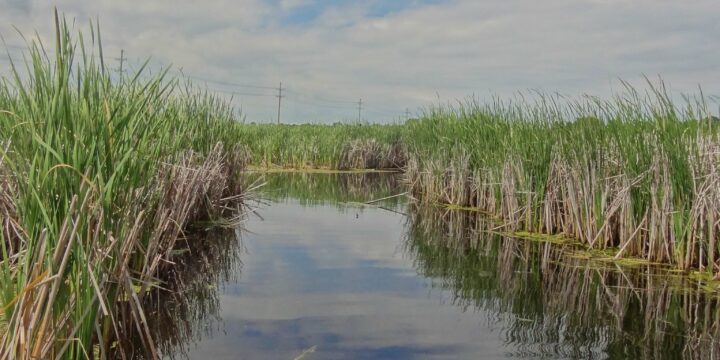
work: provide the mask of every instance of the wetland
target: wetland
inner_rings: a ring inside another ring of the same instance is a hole
[[[186,340],[177,355],[193,358],[362,359],[520,358],[583,359],[591,358],[700,359],[713,358],[720,354],[720,309],[718,296],[693,279],[650,264],[621,264],[579,256],[573,245],[500,235],[491,221],[477,212],[422,206],[402,196],[366,204],[404,191],[399,174],[295,173],[265,173],[262,199],[230,242],[237,244],[221,252],[237,262],[218,261],[229,266],[217,268],[224,276],[214,277],[186,300],[195,311],[180,311],[184,318]]]

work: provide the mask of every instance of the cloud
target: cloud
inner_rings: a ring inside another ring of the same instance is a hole
[[[4,10],[11,14],[18,15],[23,15],[27,16],[31,11],[31,5],[30,1],[26,0],[5,0],[4,3],[0,2]]]
[[[300,7],[305,7],[316,3],[315,2],[314,0],[281,0],[280,3],[280,8],[285,11],[289,11]]]
[[[473,1],[415,1],[381,2],[278,0],[209,1],[200,5],[189,0],[140,2],[70,0],[57,2],[58,8],[81,24],[99,16],[108,53],[117,54],[122,47],[134,63],[151,56],[155,64],[172,64],[195,76],[250,85],[274,86],[281,81],[289,88],[283,107],[286,121],[332,121],[357,118],[357,106],[350,102],[363,98],[367,120],[387,121],[401,115],[406,108],[415,109],[439,99],[449,100],[473,94],[483,98],[495,94],[508,96],[519,90],[537,88],[571,94],[588,92],[607,96],[620,78],[637,81],[642,74],[663,76],[674,91],[693,91],[702,84],[706,93],[720,94],[720,47],[712,36],[720,32],[720,23],[714,17],[720,10],[720,4],[713,0],[686,2],[659,0],[623,1],[619,0]],[[52,37],[51,5],[44,1],[20,2],[25,10],[0,13],[0,33],[15,33],[9,25],[16,24],[27,34],[37,29],[43,37]],[[236,97],[251,121],[272,120],[277,100],[269,89],[262,97],[245,95]],[[257,95],[244,89],[210,85],[215,88]]]
[[[453,298],[452,292],[441,288],[425,288],[432,282],[418,277],[411,258],[404,258],[399,248],[404,227],[402,216],[375,208],[338,210],[334,204],[304,208],[294,199],[259,210],[265,219],[253,218],[246,224],[248,231],[242,242],[249,256],[243,258],[243,273],[239,282],[224,284],[220,300],[224,331],[200,342],[189,354],[190,358],[230,358],[240,349],[248,358],[294,358],[305,349],[317,344],[317,356],[323,358],[469,358],[487,355],[488,351],[503,352],[503,340],[498,334],[503,324],[483,325],[492,314],[480,308],[471,311],[449,304]]]

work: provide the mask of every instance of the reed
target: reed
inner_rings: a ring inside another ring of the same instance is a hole
[[[237,279],[242,266],[240,259],[241,245],[239,239],[240,229],[211,229],[207,231],[197,231],[183,241],[184,245],[182,250],[174,251],[171,258],[175,265],[170,271],[161,273],[163,289],[153,289],[150,295],[145,297],[142,306],[148,317],[148,327],[152,334],[160,353],[167,359],[178,359],[187,358],[189,352],[197,342],[208,336],[212,336],[215,331],[221,331],[220,298],[223,283]],[[134,358],[143,359],[143,348],[135,349],[137,345],[143,342],[136,336],[122,339],[124,348],[135,354]],[[119,358],[122,354],[114,354],[114,358]]]
[[[246,145],[252,157],[252,163],[257,166],[295,168],[361,169],[402,168],[405,164],[405,153],[401,143],[401,134],[403,129],[401,125],[351,124],[319,125],[315,124],[293,125],[243,124],[235,140]]]
[[[244,125],[242,138],[257,165],[300,168],[323,167],[334,169],[363,168],[397,168],[403,170],[411,194],[420,201],[429,204],[438,203],[475,208],[502,220],[503,232],[524,231],[575,238],[592,250],[613,250],[617,258],[630,257],[671,264],[681,269],[700,269],[714,276],[720,273],[718,238],[720,231],[720,173],[717,168],[720,158],[720,135],[716,118],[710,116],[704,96],[687,97],[683,105],[675,105],[662,84],[648,81],[649,89],[643,93],[626,84],[623,92],[608,100],[587,96],[575,99],[538,94],[533,101],[520,98],[510,102],[497,99],[489,103],[481,103],[473,99],[453,105],[431,106],[418,118],[401,125]]]
[[[712,358],[720,354],[720,315],[717,295],[706,291],[697,283],[683,276],[672,276],[658,268],[647,266],[640,271],[602,262],[589,261],[573,256],[573,249],[546,242],[537,242],[502,236],[493,231],[496,223],[477,213],[428,207],[412,207],[408,217],[405,247],[421,275],[434,279],[433,287],[450,294],[452,303],[467,312],[486,310],[488,322],[496,328],[514,356],[525,357],[672,359],[699,359]]]
[[[0,334],[0,358],[26,359],[49,358],[103,358],[114,352],[126,358],[123,342],[114,340],[137,335],[149,357],[161,357],[148,325],[142,303],[152,289],[162,286],[158,276],[172,267],[171,254],[194,222],[205,221],[228,225],[236,221],[244,190],[236,175],[247,162],[245,150],[226,139],[237,129],[230,106],[209,94],[196,92],[161,73],[144,80],[142,70],[130,77],[114,78],[104,65],[100,32],[91,26],[90,32],[73,37],[67,22],[55,13],[56,37],[51,51],[38,41],[29,44],[28,58],[13,64],[11,74],[0,83],[0,185],[0,280],[0,315],[7,330]]]
[[[441,106],[428,109],[421,118],[408,124],[404,140],[409,156],[406,176],[415,197],[426,203],[443,203],[475,208],[502,218],[504,231],[526,231],[549,234],[560,234],[580,240],[590,249],[615,249],[617,257],[639,257],[650,261],[674,264],[681,269],[698,268],[714,273],[719,271],[717,248],[720,213],[720,191],[717,167],[720,141],[717,124],[710,118],[703,97],[689,102],[682,108],[674,104],[661,84],[642,94],[628,86],[626,92],[609,101],[587,97],[577,100],[540,96],[536,103],[522,102],[481,104],[473,100],[454,106]]]

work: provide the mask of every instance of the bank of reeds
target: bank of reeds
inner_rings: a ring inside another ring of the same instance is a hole
[[[617,257],[635,257],[657,262],[673,264],[682,269],[697,268],[718,274],[718,241],[720,230],[720,140],[715,122],[709,115],[703,98],[691,101],[681,107],[675,105],[660,84],[643,94],[628,86],[625,92],[608,101],[588,97],[577,100],[564,100],[553,97],[541,97],[537,103],[526,102],[481,104],[471,101],[455,106],[432,107],[419,120],[408,123],[404,140],[409,156],[406,176],[415,197],[426,203],[442,203],[475,208],[501,219],[503,231],[526,231],[548,234],[560,234],[579,240],[592,249],[615,249]]]
[[[14,62],[12,73],[0,83],[0,219],[3,228],[0,234],[0,317],[4,326],[0,332],[0,359],[105,358],[111,353],[126,358],[121,339],[137,336],[149,358],[162,356],[148,326],[143,302],[151,290],[163,287],[159,275],[173,267],[171,256],[192,226],[199,222],[229,225],[236,221],[244,191],[235,175],[246,164],[246,150],[227,140],[236,127],[230,106],[208,94],[197,93],[162,74],[144,80],[142,70],[135,76],[113,79],[103,60],[100,33],[94,29],[75,38],[65,21],[56,15],[56,35],[54,47],[31,43],[27,58]]]
[[[720,275],[720,252],[718,245],[720,230],[720,135],[716,118],[710,116],[704,97],[688,98],[681,106],[674,103],[662,85],[651,85],[646,92],[640,92],[627,85],[622,93],[608,100],[591,97],[572,99],[541,95],[533,103],[520,99],[513,102],[495,101],[484,105],[473,100],[453,106],[436,106],[404,125],[243,125],[242,136],[256,165],[300,168],[361,169],[394,168],[403,170],[413,196],[424,203],[440,203],[474,208],[497,218],[506,232],[525,231],[554,235],[559,234],[579,240],[590,249],[613,250],[618,258],[641,258],[651,262],[668,263],[682,269],[698,269]]]
[[[341,170],[354,169],[398,169],[404,167],[406,159],[404,148],[401,142],[401,134],[403,129],[401,125],[351,124],[320,125],[316,124],[291,125],[245,124],[237,135],[236,141],[247,145],[254,165],[262,167],[278,167],[302,169],[313,168],[321,168]]]

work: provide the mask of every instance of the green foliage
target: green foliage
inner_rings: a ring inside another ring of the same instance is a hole
[[[254,124],[244,124],[234,140],[246,145],[252,154],[253,164],[261,166],[277,166],[295,168],[338,168],[351,141],[358,140],[374,140],[381,144],[388,146],[400,142],[402,125],[354,124],[317,125],[313,124],[294,125]]]
[[[715,198],[718,178],[714,169],[717,161],[718,125],[705,119],[708,112],[704,99],[690,101],[682,108],[672,103],[663,86],[650,84],[650,90],[643,96],[627,85],[626,92],[609,101],[588,97],[573,101],[539,95],[536,103],[519,100],[513,103],[495,102],[484,105],[472,100],[453,106],[430,107],[419,120],[408,123],[403,141],[415,167],[408,172],[416,195],[434,201],[477,207],[493,212],[503,211],[504,220],[526,230],[552,233],[561,232],[581,239],[592,246],[599,237],[603,246],[620,246],[637,228],[652,225],[653,229],[640,231],[631,247],[635,255],[648,259],[676,263],[683,267],[709,265],[702,255],[717,247],[717,225],[703,226],[703,222],[715,223],[718,212],[707,200]],[[461,181],[451,181],[453,174],[469,178]],[[422,175],[433,174],[428,181]],[[447,197],[460,192],[463,196]]]
[[[231,107],[211,94],[194,91],[191,86],[180,87],[176,80],[167,78],[163,72],[144,80],[143,68],[130,78],[114,79],[103,65],[100,35],[93,29],[89,41],[81,35],[76,39],[72,37],[67,24],[56,16],[56,38],[53,57],[49,58],[42,44],[31,43],[25,71],[14,63],[9,77],[0,81],[0,143],[2,147],[0,170],[7,181],[1,183],[14,195],[5,207],[14,209],[15,214],[0,214],[5,229],[1,233],[0,276],[3,284],[0,290],[0,313],[11,332],[0,345],[1,357],[19,358],[46,357],[83,358],[97,343],[98,339],[109,334],[109,318],[101,315],[108,307],[111,314],[130,299],[120,296],[125,286],[119,279],[130,279],[133,288],[143,286],[136,278],[148,275],[155,257],[166,250],[152,242],[155,229],[151,228],[164,214],[156,214],[165,202],[167,194],[157,193],[177,171],[172,169],[166,177],[158,177],[172,160],[188,149],[207,154],[220,142],[231,145],[229,138],[240,126],[233,119]],[[18,345],[18,336],[26,336],[23,346]],[[37,326],[27,329],[27,321],[33,321]],[[17,229],[9,229],[8,224],[18,224]]]

